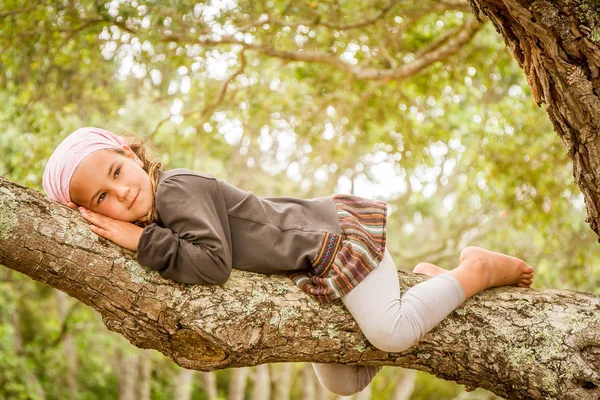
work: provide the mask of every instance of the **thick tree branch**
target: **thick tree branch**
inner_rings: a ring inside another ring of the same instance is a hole
[[[269,46],[257,44],[248,44],[238,40],[231,36],[227,36],[217,39],[206,36],[192,42],[188,37],[180,35],[172,35],[161,37],[160,41],[180,43],[195,43],[205,46],[215,46],[236,44],[248,49],[256,51],[267,56],[289,61],[327,64],[351,74],[356,80],[401,80],[416,74],[425,68],[438,61],[444,60],[458,51],[471,40],[483,26],[473,18],[468,18],[461,27],[443,36],[429,46],[409,63],[391,69],[377,68],[367,68],[346,63],[338,56],[323,52],[307,51],[297,51],[279,50]]]
[[[377,13],[370,17],[363,20],[357,21],[351,23],[343,24],[336,23],[324,20],[319,15],[313,20],[309,20],[293,22],[284,22],[274,17],[270,16],[267,20],[261,23],[270,23],[281,26],[296,27],[303,25],[306,26],[322,26],[336,30],[348,30],[360,28],[370,25],[382,19],[400,0],[390,0],[386,6],[381,9]]]
[[[600,397],[600,318],[600,296],[569,291],[540,291],[509,288],[490,290],[469,301],[438,326],[418,345],[402,353],[385,353],[370,346],[340,302],[323,305],[308,297],[283,276],[268,276],[235,271],[227,283],[220,286],[181,285],[163,279],[155,272],[139,266],[134,260],[131,252],[118,247],[92,233],[75,211],[50,201],[40,193],[0,178],[0,263],[65,292],[97,310],[108,328],[122,334],[137,347],[157,349],[184,367],[205,370],[285,361],[354,363],[401,366],[421,370],[474,387],[484,387],[502,396],[523,399],[591,399]],[[413,285],[423,279],[413,274],[399,273],[403,288]]]
[[[357,80],[397,80],[404,79],[417,73],[435,62],[442,60],[455,53],[473,38],[482,25],[473,19],[468,19],[462,27],[452,32],[455,34],[451,38],[446,35],[437,42],[431,45],[427,52],[425,52],[410,62],[393,69],[371,68],[365,68],[359,67],[346,63],[338,57],[324,53],[291,51],[282,51],[267,47],[255,47],[256,50],[268,56],[275,57],[290,61],[298,61],[322,63],[327,64],[346,71],[354,76]]]

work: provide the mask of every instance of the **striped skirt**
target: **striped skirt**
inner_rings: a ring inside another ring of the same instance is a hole
[[[382,260],[386,245],[386,216],[387,206],[385,202],[371,200],[351,195],[334,195],[332,198],[336,204],[341,231],[341,235],[325,232],[317,254],[312,262],[312,269],[291,272],[287,275],[304,291],[322,302],[330,301],[341,297],[358,285]]]

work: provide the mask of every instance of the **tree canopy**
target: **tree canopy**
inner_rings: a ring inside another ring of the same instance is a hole
[[[571,160],[542,107],[537,106],[522,70],[490,22],[478,23],[465,1],[209,1],[76,1],[48,0],[27,4],[14,0],[1,0],[0,9],[0,121],[0,174],[15,182],[40,190],[44,163],[60,140],[79,126],[100,126],[126,134],[132,132],[149,139],[166,168],[184,167],[204,171],[260,195],[320,196],[342,191],[385,200],[391,205],[388,246],[398,266],[407,269],[424,260],[452,269],[463,246],[475,244],[522,257],[537,269],[535,288],[569,288],[598,293],[600,275],[595,235],[585,223],[583,195],[573,181]],[[61,359],[64,331],[74,334],[81,371],[78,378],[84,392],[115,394],[117,375],[102,351],[85,353],[91,342],[132,351],[97,327],[102,324],[92,311],[70,302],[70,311],[60,316],[53,291],[4,269],[0,290],[1,363],[0,394],[35,397],[21,368],[37,378],[38,392],[60,398],[68,388],[54,384],[65,379],[66,361]],[[437,384],[440,399],[461,389],[423,378],[421,399]],[[40,373],[48,363],[60,366],[52,372]],[[169,392],[153,384],[154,396]],[[380,388],[374,395],[386,398],[386,389]],[[18,337],[22,346],[8,346]]]

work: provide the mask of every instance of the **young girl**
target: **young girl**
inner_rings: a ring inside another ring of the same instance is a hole
[[[263,273],[287,273],[302,290],[323,302],[340,298],[367,338],[375,347],[388,352],[401,352],[414,345],[428,332],[468,298],[487,288],[506,285],[530,287],[534,270],[520,259],[474,247],[468,247],[461,252],[459,267],[449,271],[427,263],[419,263],[413,271],[433,277],[407,290],[401,299],[396,267],[386,247],[386,203],[348,195],[340,195],[311,199],[284,197],[259,198],[254,193],[241,190],[213,176],[184,169],[162,171],[160,163],[148,159],[142,145],[130,145],[121,137],[100,128],[82,128],[72,133],[57,147],[46,166],[43,178],[43,186],[49,197],[73,208],[79,208],[83,217],[92,224],[91,230],[121,246],[137,252],[137,262],[159,272],[163,277],[187,284],[221,284],[227,280],[232,268]],[[381,367],[333,364],[312,364],[320,381],[328,390],[341,395],[349,395],[360,391],[368,385]]]

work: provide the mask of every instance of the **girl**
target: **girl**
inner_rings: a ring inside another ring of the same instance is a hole
[[[419,263],[413,271],[433,277],[407,290],[401,299],[396,267],[386,247],[386,203],[347,195],[338,195],[307,200],[289,197],[258,198],[254,193],[241,190],[213,176],[184,169],[161,171],[161,164],[148,158],[142,144],[129,144],[121,137],[100,128],[81,128],[65,138],[48,160],[43,177],[43,186],[49,197],[73,208],[78,208],[93,232],[137,253],[137,262],[160,272],[163,277],[190,284],[221,284],[227,280],[232,268],[264,273],[287,273],[299,288],[323,302],[340,298],[367,338],[375,347],[388,352],[401,352],[414,345],[428,332],[468,298],[487,288],[506,285],[530,287],[534,270],[520,259],[474,247],[468,247],[461,252],[459,267],[449,271],[427,263]],[[341,395],[349,395],[360,391],[368,385],[381,367],[353,365],[312,364],[320,381],[328,390]]]

